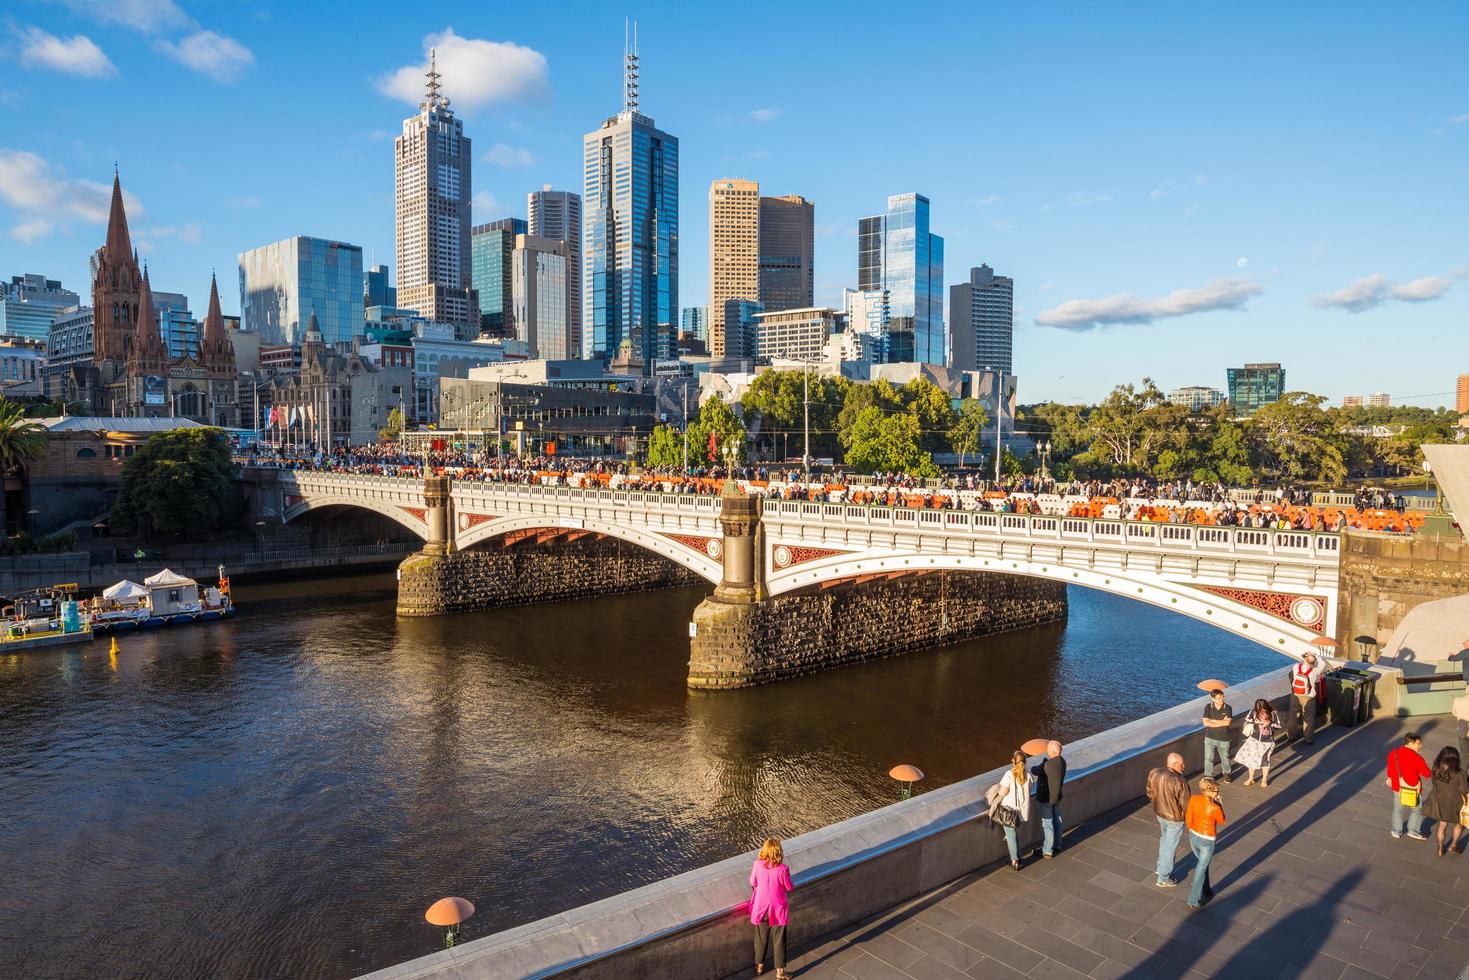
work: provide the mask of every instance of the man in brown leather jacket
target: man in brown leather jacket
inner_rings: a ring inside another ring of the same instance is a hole
[[[1151,802],[1160,827],[1160,845],[1156,871],[1156,885],[1163,888],[1174,887],[1177,883],[1172,877],[1178,845],[1182,837],[1190,792],[1187,780],[1184,776],[1184,759],[1177,752],[1168,754],[1165,767],[1152,769],[1147,776],[1146,795]]]

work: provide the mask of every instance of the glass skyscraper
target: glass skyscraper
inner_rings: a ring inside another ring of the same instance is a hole
[[[516,336],[512,300],[512,260],[517,236],[528,234],[528,222],[522,219],[505,218],[473,227],[471,231],[471,282],[479,297],[480,331],[482,336],[503,338]]]
[[[1227,368],[1228,398],[1236,415],[1253,415],[1260,407],[1278,402],[1285,389],[1285,372],[1280,363],[1247,363],[1241,368]]]
[[[675,357],[678,320],[678,139],[656,128],[654,120],[638,111],[638,55],[628,54],[624,109],[584,137],[583,250],[583,348],[586,356],[615,358],[626,348],[650,375],[657,360]]]
[[[0,335],[18,336],[43,341],[47,341],[53,319],[64,310],[78,306],[79,298],[77,294],[62,287],[60,282],[34,273],[12,277],[9,283],[0,282]]]
[[[258,332],[263,344],[301,343],[313,311],[316,315],[326,345],[348,343],[364,329],[362,248],[348,243],[300,236],[240,253],[238,260],[242,317],[245,330]]]
[[[885,214],[858,219],[858,291],[886,291],[889,314],[878,359],[887,362],[920,362],[943,366],[947,363],[947,340],[943,312],[943,239],[929,231],[930,201],[921,194],[911,193],[889,197]]]

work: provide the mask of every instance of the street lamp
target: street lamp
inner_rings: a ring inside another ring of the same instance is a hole
[[[473,904],[465,899],[457,897],[446,897],[434,903],[426,912],[425,918],[430,924],[446,928],[444,944],[446,948],[451,948],[457,943],[460,924],[473,915],[475,910]]]
[[[496,427],[497,461],[503,461],[503,441],[502,437],[504,427],[503,420],[504,397],[503,386],[505,381],[514,378],[528,378],[529,376],[519,370],[507,375],[503,375],[497,380],[496,389],[496,408],[495,417]]]
[[[899,764],[889,771],[889,776],[901,784],[899,799],[904,800],[911,798],[913,784],[923,779],[925,775],[918,768],[909,764]]]
[[[1041,471],[1043,480],[1048,478],[1048,463],[1052,447],[1051,442],[1048,440],[1040,444],[1038,448],[1041,454]]]

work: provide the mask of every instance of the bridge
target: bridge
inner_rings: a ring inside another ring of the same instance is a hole
[[[938,573],[995,573],[1083,586],[1174,611],[1270,647],[1289,657],[1300,657],[1316,637],[1337,633],[1342,535],[1332,533],[1203,526],[1071,517],[817,503],[743,497],[747,527],[731,519],[729,487],[724,497],[617,490],[282,470],[275,477],[273,507],[285,523],[325,508],[362,508],[388,517],[425,540],[425,555],[446,556],[522,542],[553,547],[583,538],[611,539],[680,566],[696,578],[721,586],[715,596],[739,604],[848,589]]]

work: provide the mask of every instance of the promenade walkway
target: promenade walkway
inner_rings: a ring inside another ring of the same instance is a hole
[[[1211,869],[1216,898],[1200,912],[1186,909],[1187,886],[1161,890],[1153,884],[1159,829],[1146,801],[1067,831],[1065,851],[1052,860],[1029,859],[1020,874],[1003,865],[963,878],[885,914],[801,948],[789,968],[801,980],[944,980],[950,978],[1192,977],[1459,978],[1469,962],[1469,853],[1437,858],[1433,843],[1391,838],[1387,829],[1391,798],[1382,783],[1385,754],[1412,727],[1424,732],[1427,759],[1455,738],[1452,718],[1379,719],[1364,727],[1324,729],[1313,746],[1279,748],[1269,789],[1244,786],[1240,778],[1222,788],[1228,821]],[[1175,878],[1192,871],[1193,858],[1180,859]],[[793,930],[799,930],[799,890],[793,898]]]

